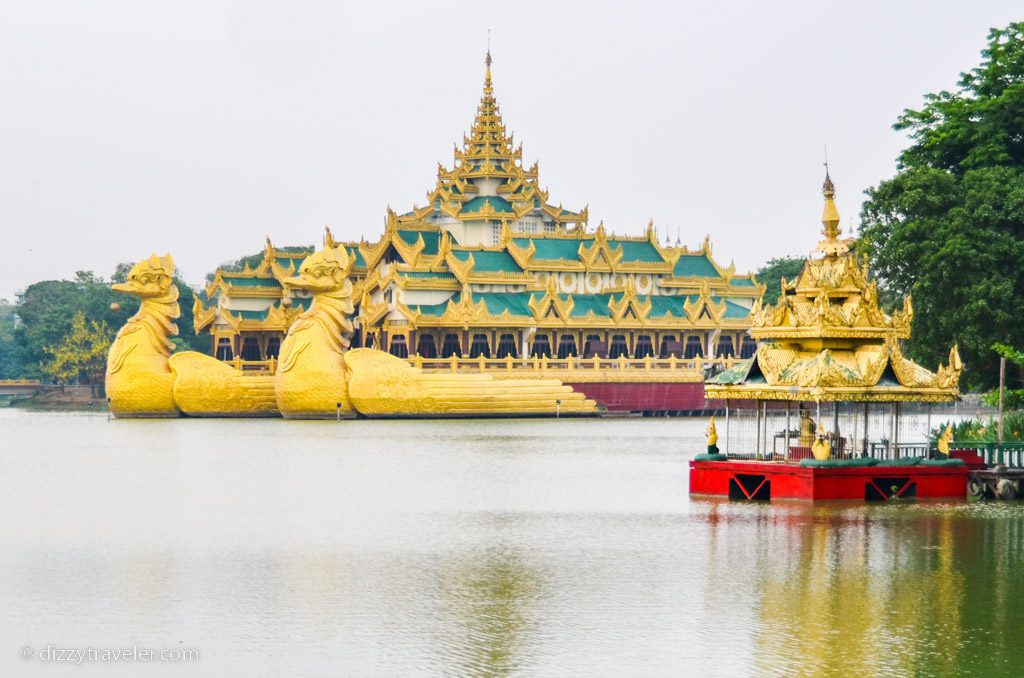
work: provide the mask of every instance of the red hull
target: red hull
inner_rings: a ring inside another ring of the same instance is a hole
[[[732,461],[691,461],[690,466],[690,495],[720,496],[743,500],[756,499],[851,500],[865,501],[907,498],[966,499],[968,469],[962,466],[887,466],[832,468],[802,467],[798,465],[774,462]]]
[[[576,391],[584,394],[609,411],[655,412],[703,410],[707,407],[702,383],[567,383]]]

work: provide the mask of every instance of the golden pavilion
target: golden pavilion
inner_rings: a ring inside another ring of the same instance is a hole
[[[590,229],[587,208],[573,211],[554,205],[539,183],[539,166],[523,167],[522,148],[507,131],[495,99],[488,50],[483,92],[471,129],[455,152],[451,168],[439,167],[436,183],[425,204],[401,215],[388,209],[384,234],[374,242],[335,243],[328,233],[329,246],[345,246],[351,257],[355,307],[353,346],[377,347],[401,358],[524,358],[744,358],[754,355],[755,344],[749,333],[751,310],[765,289],[752,276],[715,262],[707,237],[697,249],[661,243],[651,222],[642,236],[611,235],[602,224]],[[286,283],[313,248],[277,248],[268,240],[260,261],[239,271],[218,270],[193,308],[196,332],[209,332],[214,353],[219,359],[265,360],[277,357],[288,327],[310,304],[311,295]]]

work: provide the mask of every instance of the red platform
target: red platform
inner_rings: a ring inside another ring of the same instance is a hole
[[[748,461],[690,461],[690,494],[727,497],[739,500],[772,500],[776,499],[881,501],[893,499],[926,498],[932,499],[945,498],[966,499],[968,469],[963,466],[876,466],[831,468],[805,467],[793,463]]]

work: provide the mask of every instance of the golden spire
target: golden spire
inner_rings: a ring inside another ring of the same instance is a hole
[[[489,46],[489,30],[488,33],[488,47],[486,53],[485,59],[486,71],[485,82],[485,86],[489,86],[491,82],[491,70],[492,58]]]
[[[822,218],[824,240],[819,243],[817,249],[822,252],[828,257],[839,256],[847,254],[853,239],[839,240],[840,231],[839,227],[840,217],[834,201],[835,187],[830,177],[826,162],[826,176],[822,188],[825,201]]]

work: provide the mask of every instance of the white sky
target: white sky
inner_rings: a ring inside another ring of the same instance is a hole
[[[976,65],[989,28],[1020,19],[1018,1],[709,2],[478,2],[340,3],[323,1],[107,0],[2,0],[0,9],[0,298],[39,279],[70,277],[79,269],[108,276],[118,262],[170,251],[191,283],[222,262],[260,250],[268,234],[277,245],[319,243],[325,223],[340,238],[379,237],[387,205],[404,212],[433,188],[438,160],[451,166],[453,145],[468,128],[481,93],[488,26],[491,30],[495,88],[506,124],[524,144],[524,162],[538,161],[553,202],[576,210],[589,203],[592,227],[602,220],[614,232],[640,234],[652,216],[658,228],[694,246],[710,233],[717,259],[749,271],[773,256],[809,252],[817,237],[823,148],[826,144],[844,226],[859,213],[863,190],[892,174],[905,138],[890,128],[902,109],[921,105],[923,93],[954,87],[959,73]]]

